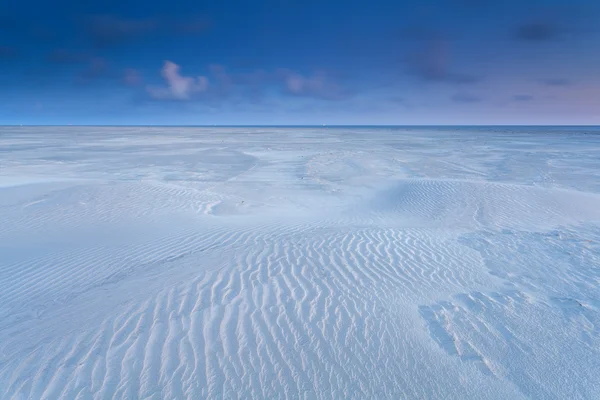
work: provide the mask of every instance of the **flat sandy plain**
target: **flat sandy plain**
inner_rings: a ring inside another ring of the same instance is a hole
[[[0,129],[0,398],[5,399],[249,399],[391,399],[412,398],[435,399],[600,398],[600,128],[266,128],[4,127]]]

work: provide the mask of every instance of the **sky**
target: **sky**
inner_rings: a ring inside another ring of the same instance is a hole
[[[600,124],[600,0],[424,0],[420,1],[236,0],[205,1],[201,0],[109,0],[86,2],[78,0],[30,1],[0,1],[0,124],[167,125],[311,125],[564,124]]]

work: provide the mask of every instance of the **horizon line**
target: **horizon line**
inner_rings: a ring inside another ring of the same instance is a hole
[[[239,124],[235,125],[229,124],[201,124],[197,125],[177,124],[4,124],[0,124],[0,128],[3,127],[162,127],[217,128],[221,127],[226,128],[243,128],[248,127],[277,128],[286,127],[290,128],[299,127],[324,128],[334,127],[349,127],[358,128],[363,127],[367,128],[382,127],[447,127],[600,127],[600,124],[497,124],[408,124],[404,125],[400,124]]]

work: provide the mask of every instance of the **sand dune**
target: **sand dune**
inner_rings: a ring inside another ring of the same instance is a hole
[[[527,132],[421,130],[265,129],[51,128],[1,128],[0,147],[0,398],[67,399],[329,398],[595,398],[600,389],[600,197],[597,181],[600,165],[593,155],[600,149],[600,134],[578,145],[575,132]]]

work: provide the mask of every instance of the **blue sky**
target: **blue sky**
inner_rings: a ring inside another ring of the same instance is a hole
[[[600,2],[585,0],[510,0],[340,1],[289,0],[247,1],[106,1],[93,3],[68,0],[7,2],[0,4],[0,124],[467,124],[600,124]]]

